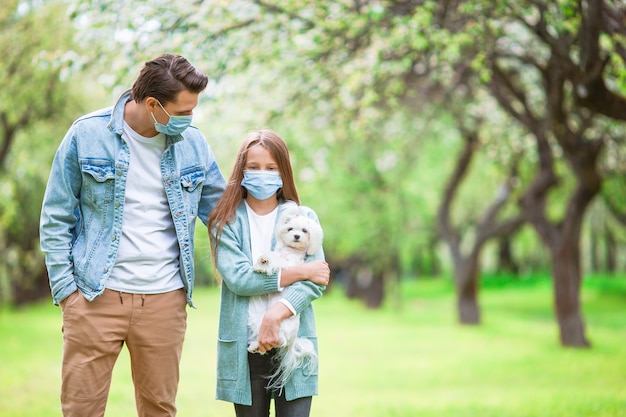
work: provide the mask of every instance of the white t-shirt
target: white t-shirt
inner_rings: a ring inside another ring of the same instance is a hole
[[[245,202],[249,221],[250,234],[251,240],[251,246],[252,262],[254,263],[261,255],[269,253],[271,250],[271,246],[278,209],[278,206],[270,213],[263,215],[259,215],[251,209],[247,202]]]
[[[160,165],[165,146],[165,135],[159,134],[152,138],[146,138],[133,131],[125,121],[122,138],[127,142],[130,152],[130,160],[126,185],[122,232],[120,240],[117,259],[106,285],[107,288],[122,292],[152,294],[162,293],[184,288],[179,267],[179,259],[180,253],[177,238],[162,179]]]
[[[249,222],[251,245],[252,263],[255,263],[258,257],[271,251],[271,247],[278,207],[271,212],[265,215],[260,215],[254,212],[246,202],[246,206]],[[283,289],[278,287],[277,292],[268,294],[250,297],[248,309],[249,316],[248,323],[248,342],[255,342],[251,326],[255,321],[250,317],[259,315],[268,310],[268,308],[277,302],[282,302],[295,314],[295,310],[291,304],[286,300],[280,298],[280,293]],[[279,283],[280,281],[280,271],[279,273]]]

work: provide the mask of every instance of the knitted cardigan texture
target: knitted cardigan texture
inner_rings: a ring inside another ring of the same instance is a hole
[[[217,269],[222,278],[217,354],[217,380],[216,399],[244,405],[252,405],[251,388],[248,363],[247,338],[248,301],[250,296],[267,294],[277,291],[279,274],[267,275],[254,272],[252,266],[249,222],[244,200],[236,210],[235,220],[224,226],[217,251]],[[282,297],[288,301],[300,315],[300,326],[298,336],[310,339],[317,349],[317,339],[312,301],[321,297],[325,287],[317,285],[309,281],[299,281],[283,289]],[[308,365],[297,370],[293,377],[285,385],[286,400],[318,395],[318,371],[317,366],[312,370]],[[308,207],[300,206],[300,213],[319,222],[316,213]],[[323,248],[316,253],[307,257],[306,261],[324,259]],[[277,220],[287,203],[281,202],[278,209]],[[275,244],[275,238],[272,238],[272,248]]]

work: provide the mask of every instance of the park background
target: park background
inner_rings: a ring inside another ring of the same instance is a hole
[[[312,416],[626,416],[626,4],[622,0],[553,1],[355,0],[304,1],[230,0],[213,1],[3,0],[0,10],[0,42],[4,58],[0,63],[0,376],[0,416],[60,416],[59,400],[61,339],[61,311],[52,305],[38,239],[39,212],[52,157],[69,125],[80,115],[111,104],[136,76],[142,63],[164,52],[181,54],[209,75],[210,80],[193,120],[207,137],[225,176],[229,175],[237,148],[248,130],[269,126],[288,142],[302,203],[315,208],[325,229],[324,247],[334,277],[325,297],[315,302],[321,349],[320,396],[314,399]],[[196,243],[197,310],[190,310],[179,397],[181,416],[232,415],[230,405],[213,400],[218,292],[212,270],[205,228],[198,224]],[[132,384],[123,353],[115,372],[107,416],[133,416]]]

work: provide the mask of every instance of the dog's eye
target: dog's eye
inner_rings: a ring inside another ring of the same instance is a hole
[[[286,230],[289,232],[293,230],[293,227],[290,227]]]
[[[308,230],[305,228],[303,228],[302,231],[304,233],[308,233]]]

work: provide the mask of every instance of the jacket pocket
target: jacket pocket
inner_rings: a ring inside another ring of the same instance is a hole
[[[201,197],[202,187],[204,180],[204,168],[195,166],[195,167],[187,168],[181,172],[180,179],[180,184],[183,191],[182,195],[183,197],[183,203],[190,218],[195,218],[197,214],[199,201]]]
[[[115,166],[113,161],[101,159],[85,159],[80,161],[83,178],[83,192],[88,199],[92,202],[94,208],[104,209],[106,202],[112,199],[114,190]]]
[[[108,160],[96,159],[86,159],[81,161],[81,168],[82,172],[90,175],[97,182],[103,182],[110,179],[113,179],[115,175],[115,167],[112,161]]]
[[[238,352],[237,348],[238,344],[236,340],[230,340],[218,339],[218,346],[217,351],[218,355],[217,378],[225,380],[237,380],[238,368]]]
[[[204,169],[200,167],[195,167],[188,170],[182,171],[180,178],[181,185],[183,189],[189,192],[193,192],[200,186],[201,186],[204,180]]]

